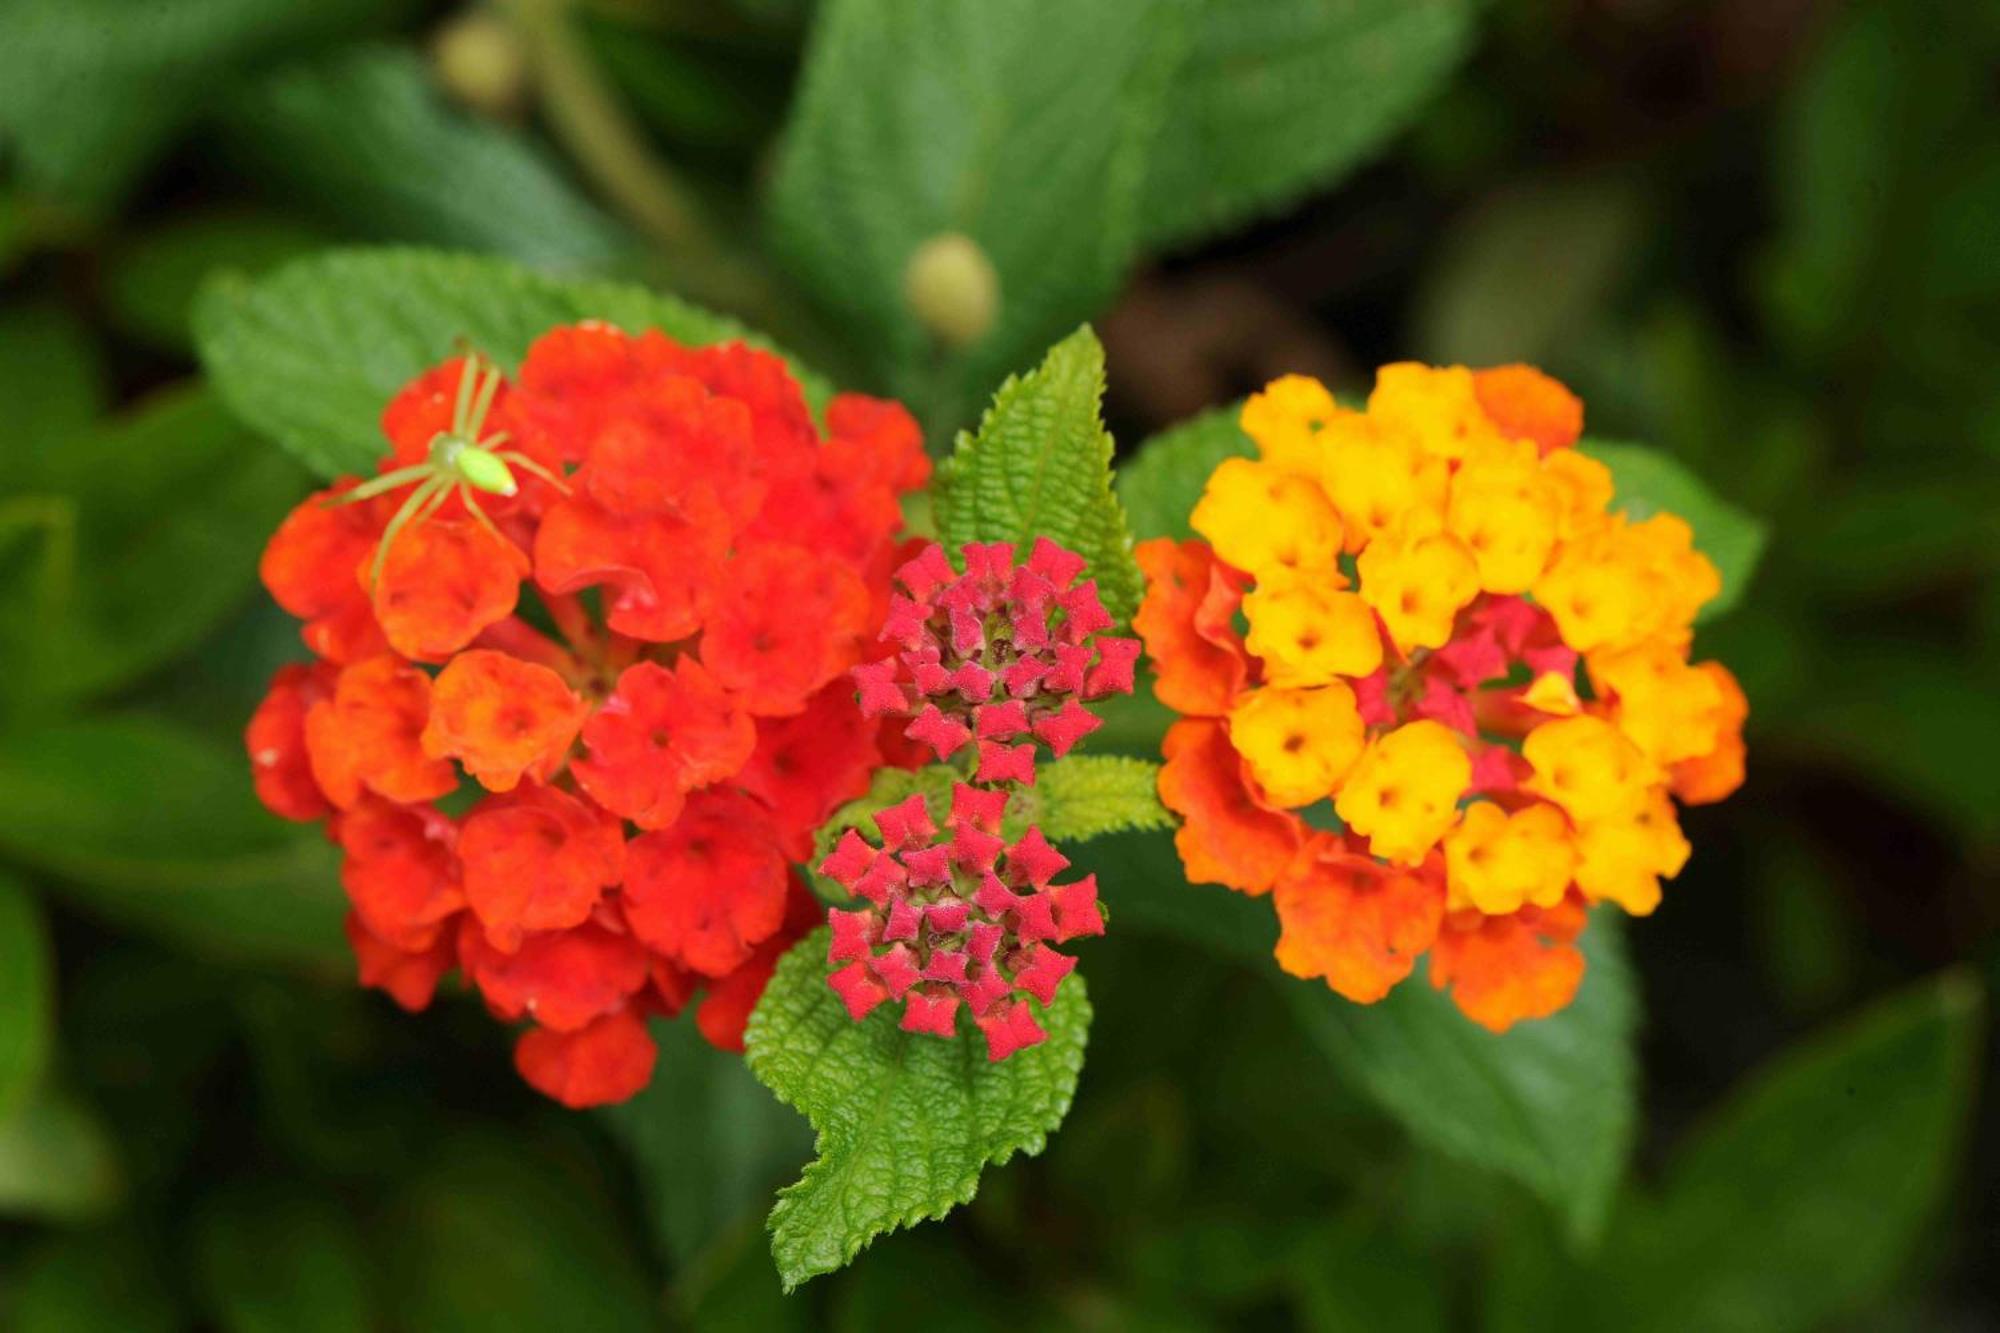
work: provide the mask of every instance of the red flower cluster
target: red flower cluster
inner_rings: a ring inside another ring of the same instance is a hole
[[[824,439],[781,360],[741,344],[689,349],[661,335],[588,324],[556,329],[534,343],[512,385],[467,359],[450,360],[405,387],[382,416],[391,451],[374,480],[345,479],[297,507],[266,548],[261,574],[319,660],[280,671],[245,734],[260,797],[281,816],[326,822],[340,848],[361,981],[418,1010],[456,967],[502,1021],[532,1020],[515,1053],[528,1082],[573,1107],[624,1099],[648,1082],[656,1053],[643,1020],[680,1011],[703,990],[695,1022],[716,1046],[740,1050],[743,1025],[782,950],[812,927],[819,911],[794,870],[830,811],[864,792],[883,757],[879,724],[862,715],[847,679],[885,613],[903,493],[929,475],[917,426],[896,404],[845,395],[828,405]]]
[[[1083,701],[1132,691],[1138,641],[1096,636],[1112,623],[1091,581],[1076,583],[1085,560],[1045,539],[1038,539],[1027,563],[1016,566],[1011,544],[968,544],[961,576],[933,544],[895,573],[909,595],[893,597],[882,634],[897,656],[855,668],[865,715],[914,718],[904,733],[946,762],[962,752],[971,759],[971,781],[956,782],[942,834],[921,793],[875,814],[880,849],[850,828],[819,870],[867,904],[855,910],[831,909],[830,984],[857,1022],[891,997],[903,1001],[902,1029],[951,1038],[962,1003],[984,1035],[993,1062],[1047,1036],[1019,993],[1047,1006],[1076,962],[1051,946],[1104,931],[1094,875],[1060,886],[1051,880],[1069,864],[1033,826],[1009,846],[1000,833],[1010,788],[1034,784],[1037,741],[1060,757],[1101,724]]]

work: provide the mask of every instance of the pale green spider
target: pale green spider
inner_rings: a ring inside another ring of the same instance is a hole
[[[369,587],[375,586],[390,548],[407,525],[420,524],[456,492],[469,514],[497,537],[507,540],[476,500],[478,491],[507,497],[516,494],[519,488],[509,464],[519,467],[568,495],[569,489],[563,479],[518,450],[500,448],[510,439],[504,430],[482,438],[480,433],[503,378],[501,370],[470,352],[461,371],[451,425],[431,440],[425,461],[385,473],[339,496],[333,503],[342,504],[364,501],[412,483],[417,483],[385,527],[370,568]]]

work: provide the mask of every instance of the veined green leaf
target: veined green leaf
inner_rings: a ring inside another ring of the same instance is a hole
[[[985,1166],[1003,1164],[1017,1152],[1038,1154],[1069,1108],[1080,1072],[1091,1011],[1079,976],[1072,974],[1042,1018],[1048,1039],[999,1063],[989,1063],[975,1036],[963,1033],[951,1041],[901,1031],[888,1011],[856,1024],[826,982],[827,935],[822,928],[783,956],[745,1031],[750,1072],[815,1126],[817,1155],[799,1181],[782,1191],[769,1219],[773,1255],[786,1289],[843,1266],[876,1236],[945,1214],[973,1197]]]
[[[1017,795],[1007,814],[1022,825],[1037,824],[1052,842],[1080,841],[1118,832],[1168,829],[1173,821],[1157,795],[1159,765],[1152,761],[1122,756],[1072,755],[1039,764],[1036,784]]]
[[[467,343],[511,368],[537,336],[557,325],[598,318],[631,331],[656,328],[690,345],[740,340],[770,346],[735,322],[642,287],[609,282],[558,279],[497,258],[394,248],[335,251],[297,262],[255,282],[212,280],[196,305],[196,336],[204,364],[223,399],[247,425],[275,440],[324,477],[369,472],[387,448],[377,426],[382,407],[410,379]],[[821,402],[830,393],[823,380],[793,365],[810,401]]]
[[[1110,486],[1113,443],[1099,416],[1104,384],[1103,351],[1093,332],[1084,327],[1054,347],[1035,371],[1005,381],[975,431],[960,434],[954,454],[940,467],[934,489],[938,530],[949,553],[969,542],[1013,541],[1024,553],[1037,536],[1044,536],[1084,556],[1107,609],[1122,622],[1136,609],[1141,584],[1123,511]]]
[[[1615,489],[1611,508],[1636,522],[1660,512],[1672,512],[1687,521],[1693,530],[1695,546],[1714,563],[1722,578],[1722,590],[1699,612],[1698,621],[1722,615],[1739,602],[1754,572],[1766,538],[1761,522],[1713,494],[1704,483],[1668,454],[1640,445],[1587,440],[1579,446],[1581,452],[1600,461],[1611,470]]]

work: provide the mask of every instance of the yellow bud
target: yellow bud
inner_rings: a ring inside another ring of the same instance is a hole
[[[976,342],[992,327],[998,315],[1001,298],[1000,279],[990,259],[976,241],[962,233],[948,232],[934,235],[920,244],[907,261],[903,277],[903,292],[907,307],[927,331],[951,348],[960,348]]]
[[[526,51],[514,27],[498,14],[480,7],[463,11],[443,24],[432,39],[432,60],[440,83],[451,96],[480,113],[497,118],[508,118],[520,112],[527,89]]]

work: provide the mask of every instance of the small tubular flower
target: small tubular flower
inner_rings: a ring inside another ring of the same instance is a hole
[[[1431,977],[1471,1020],[1498,1031],[1565,1006],[1584,974],[1576,939],[1595,903],[1644,916],[1691,854],[1673,804],[1721,800],[1743,782],[1746,700],[1724,666],[1689,660],[1694,616],[1720,582],[1684,520],[1661,512],[1637,522],[1619,511],[1610,470],[1578,448],[1583,406],[1565,387],[1532,367],[1436,368],[1406,363],[1382,368],[1364,411],[1341,408],[1313,382],[1287,376],[1248,400],[1240,419],[1259,456],[1219,464],[1190,520],[1205,540],[1144,542],[1137,551],[1148,589],[1134,621],[1153,663],[1158,698],[1181,716],[1166,732],[1160,799],[1181,821],[1174,840],[1190,880],[1271,896],[1280,920],[1279,964],[1362,1003],[1379,999],[1428,950]]]
[[[961,1009],[984,1038],[989,1061],[997,1062],[1046,1038],[1035,1008],[1051,1005],[1076,961],[1054,946],[1105,930],[1094,876],[1057,883],[1068,862],[1033,825],[1010,844],[1001,830],[1010,794],[1033,785],[1041,745],[1061,757],[1100,724],[1084,702],[1132,690],[1137,642],[1100,636],[1111,624],[1079,555],[1041,538],[1022,562],[1008,543],[968,544],[961,575],[935,544],[922,548],[895,572],[904,592],[891,606],[882,634],[895,656],[854,669],[861,709],[888,718],[915,716],[906,732],[944,762],[958,755],[963,779],[953,784],[948,810],[934,810],[920,793],[874,812],[878,843],[850,827],[818,867],[821,874],[852,894],[853,906],[829,909],[829,986],[856,1021],[895,1001],[904,1031],[947,1038],[957,1035]]]
[[[570,1107],[622,1100],[646,1084],[657,1056],[646,1020],[685,1012],[708,1041],[733,1051],[779,956],[822,916],[791,866],[810,857],[812,833],[834,807],[863,794],[886,757],[880,723],[857,704],[845,677],[883,621],[899,550],[900,496],[928,478],[920,430],[898,405],[846,394],[829,406],[825,439],[782,361],[749,347],[689,349],[665,337],[593,323],[552,330],[534,343],[514,378],[477,354],[451,358],[414,378],[382,411],[383,457],[374,477],[343,477],[293,510],[266,546],[259,573],[319,661],[281,668],[243,734],[258,797],[282,818],[323,821],[339,848],[359,981],[419,1010],[456,971],[501,1022],[524,1024],[515,1064],[528,1083]],[[1059,708],[1036,718],[1051,744],[1072,745],[1084,726]],[[1090,666],[1130,679],[1138,647]]]

